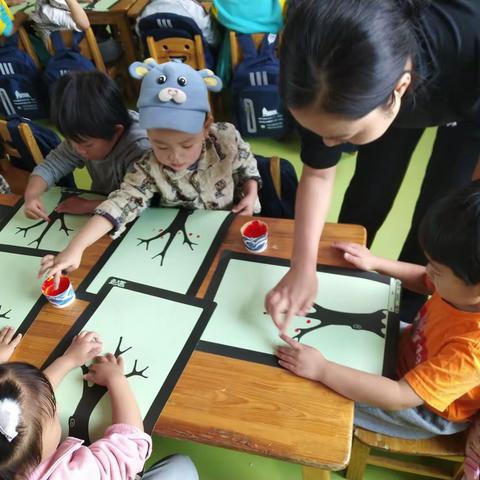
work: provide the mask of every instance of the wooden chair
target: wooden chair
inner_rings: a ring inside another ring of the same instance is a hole
[[[105,64],[102,56],[95,36],[92,29],[90,28],[85,31],[85,36],[80,43],[80,53],[84,56],[92,61],[96,68],[98,70],[106,74],[113,79],[121,76],[125,90],[125,94],[128,99],[133,99],[134,95],[132,85],[128,71],[128,66],[123,55],[113,64]],[[61,32],[64,43],[68,46],[72,44],[73,32],[71,31],[65,30]],[[51,41],[49,39],[48,44],[48,49],[51,54],[55,54],[54,49]]]
[[[354,432],[354,436],[350,463],[347,469],[346,479],[351,480],[360,480],[364,478],[364,472],[367,464],[374,465],[384,468],[416,474],[434,478],[459,480],[462,476],[465,447],[467,432],[462,432],[458,434],[447,436],[437,436],[433,438],[424,440],[407,440],[388,436],[365,430],[357,427]],[[436,458],[443,460],[442,464],[434,465],[407,460],[403,460],[377,455],[370,453],[374,449],[386,451],[390,453],[412,456]]]
[[[229,35],[231,55],[232,71],[234,71],[237,66],[243,59],[243,53],[239,45],[237,38],[237,32],[231,31],[230,30]],[[252,37],[256,47],[258,49],[265,36],[265,33],[253,33]]]
[[[12,138],[7,127],[7,120],[0,120],[0,141],[3,152],[3,156],[0,160],[0,172],[7,180],[13,192],[22,195],[28,182],[30,176],[30,172],[13,166],[11,163],[10,157],[20,158],[20,154],[16,148],[14,148]],[[40,164],[43,160],[43,156],[30,128],[28,124],[24,123],[20,123],[18,128],[20,135],[36,164]]]
[[[40,70],[41,67],[40,62],[36,53],[31,43],[30,38],[28,34],[23,26],[19,26],[17,29],[18,39],[18,46],[21,50],[25,52],[31,57],[35,64]],[[0,37],[2,41],[7,37]]]
[[[97,41],[91,28],[85,31],[85,35],[79,45],[81,54],[92,61],[96,68],[98,70],[104,73],[108,73],[99,49]],[[64,30],[60,32],[65,45],[70,46],[72,45],[73,33],[72,31]],[[47,47],[50,54],[53,55],[55,52],[53,45],[49,38]]]
[[[164,63],[175,59],[179,59],[193,68],[197,70],[201,70],[206,68],[205,55],[201,35],[195,35],[194,40],[178,37],[174,37],[157,40],[152,36],[147,36],[147,44],[150,57],[154,58],[157,63]]]

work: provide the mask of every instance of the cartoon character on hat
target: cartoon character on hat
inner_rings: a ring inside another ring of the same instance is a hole
[[[143,62],[135,62],[130,65],[129,70],[131,76],[138,79],[142,79],[140,94],[137,104],[140,120],[140,127],[146,129],[169,129],[193,134],[201,131],[204,125],[206,116],[210,111],[208,91],[216,92],[222,89],[222,80],[209,70],[196,71],[187,64],[173,61],[159,64],[153,59],[149,58]]]

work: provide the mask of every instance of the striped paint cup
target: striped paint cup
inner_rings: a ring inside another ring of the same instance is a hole
[[[47,278],[43,283],[41,287],[42,292],[53,307],[58,308],[64,308],[70,305],[75,299],[75,293],[72,285],[70,281],[67,276],[61,276],[60,281],[58,289],[55,289],[54,284],[54,278],[52,277]]]

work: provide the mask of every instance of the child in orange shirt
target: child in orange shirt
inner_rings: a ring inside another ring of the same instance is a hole
[[[284,334],[280,335],[288,346],[278,348],[279,364],[298,375],[318,381],[356,402],[355,425],[384,434],[405,438],[427,438],[440,434],[450,434],[465,430],[480,407],[480,182],[476,181],[464,188],[443,198],[428,211],[420,227],[419,240],[429,262],[426,267],[390,260],[375,256],[364,246],[351,243],[336,243],[335,247],[344,252],[344,258],[361,270],[372,270],[400,279],[404,287],[418,293],[432,295],[418,314],[413,324],[403,329],[399,347],[398,368],[398,380],[370,374],[330,362],[316,349],[296,342]]]

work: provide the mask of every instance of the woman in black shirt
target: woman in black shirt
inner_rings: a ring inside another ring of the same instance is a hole
[[[300,125],[301,141],[301,156],[304,166],[297,196],[295,238],[290,271],[266,297],[266,309],[281,329],[293,314],[305,315],[315,299],[317,290],[316,267],[318,243],[330,203],[336,166],[341,154],[341,144],[348,142],[359,146],[355,174],[346,193],[339,218],[339,222],[360,224],[366,226],[369,246],[392,206],[413,152],[425,128],[438,125],[436,140],[413,216],[412,225],[399,259],[421,264],[426,261],[417,242],[417,227],[428,207],[438,198],[469,181],[480,156],[480,1],[471,0],[297,0],[290,5],[282,41],[281,62],[281,88],[284,102]],[[413,299],[409,313],[421,305],[422,299]]]

